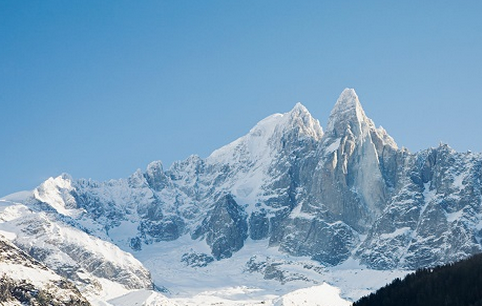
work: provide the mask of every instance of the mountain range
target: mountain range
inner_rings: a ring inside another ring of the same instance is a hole
[[[67,174],[48,179],[34,190],[6,196],[0,200],[0,234],[35,260],[74,284],[91,303],[99,304],[136,290],[152,290],[168,295],[182,294],[185,279],[227,267],[242,266],[239,286],[253,283],[254,279],[278,283],[288,291],[328,282],[339,286],[334,280],[342,267],[354,267],[355,273],[365,270],[392,276],[393,270],[402,273],[419,268],[434,266],[459,260],[482,251],[482,154],[455,151],[445,144],[414,153],[399,147],[382,127],[377,127],[366,115],[354,90],[345,88],[335,105],[324,130],[300,102],[289,113],[272,115],[262,120],[244,136],[217,150],[204,159],[194,155],[165,169],[160,161],[151,162],[145,171],[138,170],[128,178],[99,182],[88,179],[74,179]],[[340,290],[345,298],[353,300],[384,282],[369,287],[359,283],[355,295]],[[177,275],[169,275],[176,266]]]

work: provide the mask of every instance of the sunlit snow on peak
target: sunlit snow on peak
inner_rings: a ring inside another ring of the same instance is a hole
[[[72,179],[70,175],[65,173],[55,178],[52,177],[48,179],[33,191],[33,195],[35,199],[43,203],[47,203],[59,213],[68,216],[76,216],[82,213],[82,210],[76,209],[76,202],[70,192],[75,189],[72,185]]]
[[[257,160],[268,157],[272,153],[275,148],[275,144],[279,143],[279,139],[284,135],[291,130],[299,130],[299,136],[311,137],[317,140],[321,139],[323,132],[318,120],[314,119],[306,108],[301,103],[297,103],[290,112],[282,114],[274,114],[265,118],[259,122],[250,130],[248,134],[221,148],[213,152],[207,159],[208,163],[228,163],[236,161],[237,152],[244,152],[249,160]]]

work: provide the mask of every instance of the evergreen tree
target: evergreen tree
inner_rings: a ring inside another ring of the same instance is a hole
[[[403,280],[395,279],[392,283],[365,297],[354,303],[353,306],[420,306],[482,306],[482,254],[478,254],[460,262],[432,268],[421,269],[406,276]]]

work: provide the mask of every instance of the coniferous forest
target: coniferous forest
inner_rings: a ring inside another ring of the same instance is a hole
[[[459,306],[482,306],[482,253],[471,257],[465,260],[450,264],[433,268],[420,269],[415,272],[408,275],[402,280],[398,278],[388,285],[354,303],[353,306],[430,306]]]

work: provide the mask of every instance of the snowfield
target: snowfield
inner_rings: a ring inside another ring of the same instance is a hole
[[[164,305],[167,306],[179,306],[183,305],[190,306],[209,306],[214,305],[237,306],[245,305],[248,306],[342,306],[347,306],[352,303],[339,297],[339,289],[338,289],[327,284],[296,290],[280,297],[274,297],[266,296],[262,299],[252,297],[256,294],[257,289],[252,289],[245,287],[226,288],[222,290],[202,292],[191,298],[174,298],[168,299],[164,295],[150,291],[142,290],[131,292],[123,296],[109,301],[110,305],[121,306],[141,305],[146,306]]]
[[[194,242],[186,236],[174,241],[150,245],[141,251],[133,253],[151,272],[156,285],[168,288],[168,293],[150,295],[144,291],[133,292],[108,302],[114,305],[134,305],[128,302],[135,298],[146,297],[146,304],[138,305],[153,305],[153,300],[171,305],[277,305],[297,305],[344,306],[361,297],[368,294],[390,282],[397,277],[403,277],[408,271],[379,271],[367,269],[354,261],[349,261],[340,266],[327,268],[308,258],[300,258],[281,253],[275,248],[267,248],[268,241],[248,241],[243,249],[236,253],[228,260],[215,261],[204,267],[190,267],[179,260],[184,253],[209,253],[209,248],[203,240]],[[294,278],[283,283],[274,279],[266,279],[262,272],[248,271],[247,263],[253,258],[272,263],[288,278]]]

